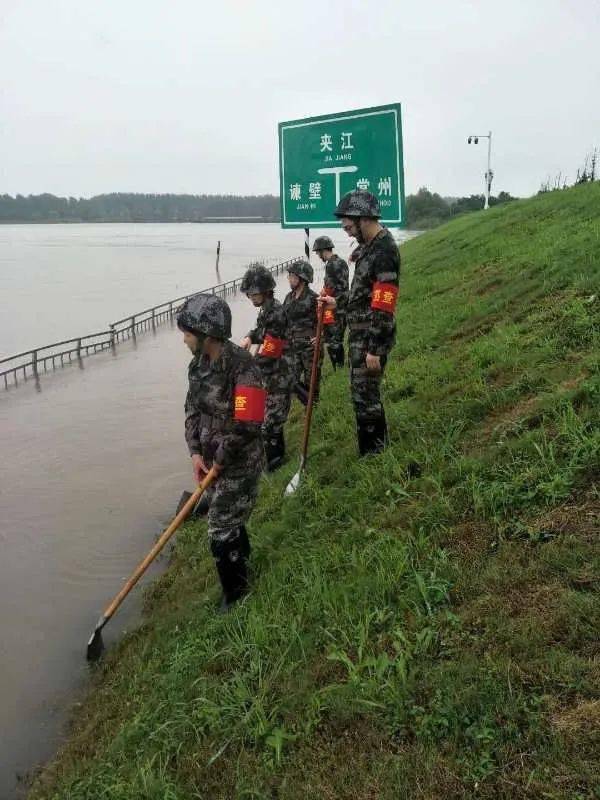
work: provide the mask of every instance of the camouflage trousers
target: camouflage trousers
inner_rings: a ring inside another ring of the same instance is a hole
[[[288,417],[291,405],[291,391],[280,391],[268,391],[266,401],[264,422],[262,427],[263,437],[265,441],[275,437],[282,432]]]
[[[314,348],[310,341],[294,342],[290,349],[289,355],[293,377],[293,383],[302,385],[308,390],[310,385]],[[323,351],[321,351],[317,366],[317,370],[315,392],[315,400],[318,400],[323,356]]]
[[[345,315],[336,312],[336,320],[334,323],[324,326],[324,338],[332,364],[336,365],[343,366],[344,362],[344,336],[346,325]]]
[[[215,558],[220,558],[224,553],[237,548],[241,528],[248,520],[255,505],[258,493],[258,486],[261,472],[257,470],[256,465],[248,466],[247,470],[242,471],[238,469],[232,472],[225,470],[206,492],[207,499],[210,504],[208,514],[208,532],[210,545],[212,553]]]
[[[365,363],[367,351],[367,340],[363,330],[355,331],[350,330],[349,342],[350,382],[351,398],[354,406],[357,422],[368,422],[379,419],[383,413],[383,407],[380,394],[380,388],[387,357],[382,355],[381,360],[382,369],[377,374],[367,370]]]

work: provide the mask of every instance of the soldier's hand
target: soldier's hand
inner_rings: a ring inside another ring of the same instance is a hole
[[[245,337],[240,341],[240,345],[244,350],[249,350],[252,344],[251,340],[249,337]]]
[[[203,479],[208,472],[208,469],[203,461],[202,456],[198,454],[194,454],[191,458],[192,458],[192,464],[193,470],[194,480],[196,484],[200,484]]]
[[[336,298],[323,294],[319,294],[318,301],[319,305],[323,305],[327,306],[331,308],[336,308]]]
[[[379,356],[368,353],[367,352],[365,360],[367,370],[373,372],[381,372],[381,364]]]

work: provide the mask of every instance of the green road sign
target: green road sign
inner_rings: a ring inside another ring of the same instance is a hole
[[[279,132],[281,223],[283,228],[298,228],[331,227],[337,224],[334,211],[343,194],[357,188],[367,189],[377,197],[381,206],[383,224],[402,227],[405,223],[403,159],[400,103],[280,123]]]

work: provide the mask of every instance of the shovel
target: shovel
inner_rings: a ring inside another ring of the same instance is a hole
[[[151,550],[134,571],[123,587],[107,607],[98,621],[96,627],[87,644],[87,661],[97,661],[104,649],[101,632],[108,622],[151,563],[161,551],[174,533],[187,518],[204,492],[214,480],[215,476],[214,469],[211,469],[197,488],[185,503],[170,524],[164,531]]]
[[[306,407],[302,448],[300,460],[299,468],[286,487],[285,494],[290,495],[296,492],[300,484],[301,476],[304,470],[307,456],[308,442],[309,437],[316,386],[318,363],[320,355],[320,346],[323,326],[324,306],[320,304],[318,308],[317,324],[309,390],[307,406]]]

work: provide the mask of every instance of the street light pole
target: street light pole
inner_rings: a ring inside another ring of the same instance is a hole
[[[472,143],[477,144],[480,138],[488,138],[488,149],[487,170],[484,177],[485,181],[485,198],[484,209],[489,209],[489,199],[491,191],[491,187],[493,176],[493,172],[491,168],[491,148],[492,132],[489,131],[488,135],[470,135],[468,138],[468,144]]]

